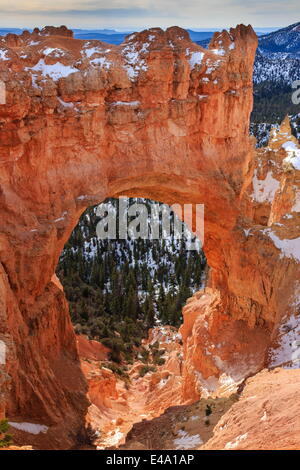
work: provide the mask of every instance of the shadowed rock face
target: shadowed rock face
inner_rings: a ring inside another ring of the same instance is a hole
[[[11,378],[6,406],[8,414],[43,420],[48,424],[65,425],[66,447],[80,429],[87,407],[85,382],[79,365],[74,335],[64,294],[53,274],[63,247],[83,211],[89,206],[118,195],[144,196],[168,203],[205,203],[205,252],[212,269],[209,284],[218,299],[212,312],[215,341],[225,320],[229,332],[233,322],[241,321],[245,341],[253,334],[264,339],[260,354],[251,370],[261,367],[270,334],[292,302],[299,265],[293,256],[284,257],[266,230],[274,199],[254,202],[252,177],[261,158],[271,168],[270,160],[276,157],[278,185],[288,184],[292,187],[299,183],[298,171],[292,170],[287,174],[279,168],[286,152],[282,149],[258,157],[248,136],[249,118],[252,107],[252,71],[257,39],[251,27],[239,26],[229,32],[216,33],[207,51],[191,42],[187,32],[175,26],[164,31],[156,28],[131,35],[119,47],[99,42],[74,40],[68,30],[52,28],[5,39],[0,44],[0,78],[6,85],[6,104],[0,106],[0,196],[1,218],[0,243],[0,336],[7,344],[6,372]],[[236,350],[229,347],[225,356],[229,363]],[[192,398],[196,389],[187,386],[184,393]],[[202,374],[203,361],[196,361],[196,368]],[[185,336],[193,335],[192,328],[186,327]],[[294,225],[294,236],[299,234],[299,225]],[[276,204],[280,207],[280,195],[276,195]],[[281,226],[279,238],[286,234]],[[212,374],[220,374],[218,366]]]

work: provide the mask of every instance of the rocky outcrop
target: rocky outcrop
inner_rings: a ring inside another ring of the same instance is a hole
[[[220,420],[214,430],[214,436],[200,449],[237,450],[299,450],[300,433],[298,415],[299,403],[297,399],[300,383],[300,370],[292,370],[276,369],[272,371],[265,370],[248,380],[240,398]]]
[[[109,357],[110,350],[99,342],[98,341],[90,340],[85,336],[81,335],[77,335],[76,337],[78,353],[81,359],[88,361],[92,360],[95,361],[107,361]]]
[[[169,407],[164,414],[151,420],[144,420],[134,425],[127,436],[125,444],[120,447],[121,450],[198,450],[199,446],[207,442],[212,438],[214,429],[221,418],[236,401],[237,397],[233,395],[230,397],[225,397],[202,399],[191,404]],[[208,418],[207,414],[209,409],[210,413]]]
[[[78,349],[81,360],[81,366],[88,384],[88,397],[91,403],[87,416],[87,424],[92,442],[100,449],[111,447],[117,447],[125,442],[126,436],[131,429],[134,423],[144,420],[149,420],[161,415],[168,407],[181,404],[182,400],[181,390],[182,386],[182,344],[181,337],[174,327],[163,326],[150,329],[148,338],[143,341],[143,348],[151,352],[151,347],[155,344],[159,345],[159,350],[165,354],[159,356],[165,360],[161,365],[153,364],[151,370],[142,372],[146,364],[139,359],[131,365],[126,366],[127,371],[121,375],[108,369],[110,365],[107,359],[99,356],[99,349],[104,347],[95,341],[90,341],[81,336],[77,336]]]
[[[224,313],[219,291],[209,288],[195,294],[184,309],[184,323],[180,330],[182,334],[184,343],[183,378],[183,400],[196,400],[202,397],[228,397],[237,391],[239,385],[247,377],[264,367],[265,363],[265,354],[269,339],[269,332],[265,327],[257,325],[250,327],[247,322],[240,319],[235,319]]]
[[[297,141],[292,135],[288,118],[286,118],[279,129],[273,129],[268,147],[258,150],[252,165],[252,180],[245,179],[245,188],[241,200],[244,216],[244,226],[236,229],[235,236],[244,238],[244,243],[229,246],[228,250],[231,255],[231,261],[228,279],[240,301],[246,302],[244,295],[248,290],[250,303],[239,306],[239,311],[232,315],[232,310],[224,310],[223,292],[218,289],[207,288],[197,293],[188,302],[184,310],[184,323],[181,330],[185,347],[184,364],[183,397],[196,399],[202,396],[227,396],[238,390],[240,383],[264,367],[285,366],[299,368],[300,349],[299,344],[299,315],[300,297],[299,293],[300,255],[300,211],[299,201],[300,175],[297,160],[300,154]],[[235,251],[238,245],[240,249],[239,254]]]
[[[161,365],[154,364],[154,372],[146,374],[144,377],[140,377],[140,369],[145,365],[141,362],[133,366],[129,374],[135,385],[131,392],[134,401],[137,390],[143,398],[143,408],[141,413],[145,419],[158,416],[166,410],[170,405],[178,405],[182,403],[181,391],[182,387],[183,353],[182,338],[174,327],[164,326],[156,327],[150,330],[148,339],[143,342],[143,347],[149,350],[155,343],[159,345],[159,350],[164,351],[161,357],[165,362]]]
[[[87,387],[80,367],[75,338],[63,292],[52,277],[62,248],[85,208],[110,196],[127,195],[147,197],[169,203],[205,203],[205,234],[204,247],[211,270],[208,301],[214,307],[210,314],[199,298],[200,310],[208,320],[207,342],[229,341],[238,330],[246,345],[220,348],[220,361],[233,362],[236,351],[246,358],[256,337],[267,347],[283,316],[294,311],[297,305],[295,280],[299,278],[299,208],[295,199],[299,186],[299,174],[295,158],[290,158],[283,169],[280,165],[291,150],[266,149],[256,155],[248,131],[252,100],[252,71],[257,39],[251,27],[239,26],[235,29],[215,34],[207,51],[191,42],[187,32],[176,27],[163,30],[156,28],[131,35],[118,47],[94,41],[74,40],[65,28],[23,34],[17,38],[3,38],[0,44],[0,78],[6,85],[6,103],[0,106],[0,203],[1,207],[0,270],[1,311],[0,338],[7,346],[5,386],[8,390],[6,408],[9,416],[21,416],[29,421],[38,416],[44,424],[60,426],[63,431],[62,446],[67,446],[80,431],[88,405],[85,395]],[[186,310],[184,332],[187,363],[206,378],[220,375],[220,368],[205,357],[198,342],[206,327],[197,319],[194,330]],[[277,190],[270,195],[261,165],[270,171]],[[255,358],[256,367],[261,367],[264,348],[261,342],[260,358]],[[186,399],[195,395],[195,387],[187,387]],[[194,371],[184,372],[191,382]]]

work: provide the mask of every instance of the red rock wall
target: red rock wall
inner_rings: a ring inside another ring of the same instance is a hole
[[[251,163],[250,179],[245,178],[245,189],[241,196],[241,211],[243,217],[232,232],[232,238],[228,244],[226,252],[226,263],[228,270],[226,289],[215,288],[219,284],[214,281],[216,270],[212,274],[210,285],[214,288],[208,288],[195,294],[183,309],[184,322],[181,328],[185,349],[183,377],[183,398],[196,399],[204,395],[228,395],[237,390],[242,381],[265,367],[274,367],[274,357],[280,353],[275,365],[298,367],[297,327],[300,323],[299,313],[300,301],[300,207],[299,202],[300,172],[293,168],[287,168],[287,152],[281,147],[287,142],[293,142],[297,149],[298,143],[292,135],[288,119],[286,119],[279,130],[272,134],[268,147],[257,151],[255,157]],[[285,334],[294,331],[289,340],[285,339]],[[292,322],[287,319],[295,316]]]
[[[214,436],[200,449],[212,450],[299,450],[300,428],[298,417],[299,403],[297,399],[299,388],[299,370],[290,370],[276,369],[272,371],[262,371],[254,377],[249,379],[239,401],[233,405],[231,409],[226,412],[218,423],[214,430]]]
[[[268,236],[259,231],[246,238],[244,229],[254,224],[245,189],[251,184],[255,163],[253,145],[248,136],[249,118],[252,107],[252,70],[257,39],[251,27],[240,26],[230,32],[216,33],[207,51],[191,42],[186,31],[176,27],[163,31],[157,28],[132,35],[120,46],[108,46],[97,41],[74,40],[66,30],[26,33],[17,39],[10,37],[1,43],[4,59],[0,60],[0,79],[5,82],[7,91],[6,105],[0,105],[0,189],[1,229],[0,233],[1,287],[0,338],[4,338],[8,346],[7,372],[11,378],[6,412],[28,418],[37,416],[48,424],[61,422],[74,435],[80,428],[87,407],[85,383],[79,365],[74,335],[63,293],[51,279],[63,247],[82,212],[89,206],[100,202],[109,196],[127,195],[148,197],[167,203],[205,203],[205,250],[211,270],[210,284],[220,298],[217,328],[225,314],[230,321],[244,321],[246,331],[258,325],[270,331],[288,305],[288,278],[295,275],[293,260],[287,259],[279,262],[279,256]],[[283,280],[282,265],[288,274]]]

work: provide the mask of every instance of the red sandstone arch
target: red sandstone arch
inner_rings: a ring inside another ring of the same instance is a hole
[[[0,337],[6,341],[8,351],[6,371],[11,378],[5,403],[10,414],[42,419],[51,424],[65,424],[66,445],[79,430],[86,410],[85,383],[79,367],[73,330],[68,315],[68,308],[63,292],[52,278],[61,251],[82,212],[90,205],[120,194],[147,197],[169,203],[205,203],[205,252],[212,270],[210,285],[221,297],[215,313],[216,327],[226,315],[234,322],[243,321],[247,333],[259,328],[259,338],[267,338],[286,305],[274,291],[276,273],[282,268],[261,233],[246,242],[243,227],[255,225],[245,192],[251,180],[254,166],[254,149],[248,134],[250,112],[252,108],[252,70],[257,39],[251,27],[239,26],[229,32],[216,33],[207,51],[191,42],[186,31],[173,27],[164,32],[158,28],[133,35],[120,46],[110,46],[110,52],[95,54],[111,63],[109,67],[94,67],[90,58],[81,56],[87,42],[73,39],[59,30],[50,30],[50,37],[38,32],[20,37],[9,36],[6,40],[8,62],[0,62],[0,77],[7,85],[7,103],[0,106],[0,202],[1,208],[0,263]],[[78,71],[58,80],[42,77],[37,71],[32,81],[33,69],[40,59],[52,66],[58,60],[44,55],[44,49],[51,46],[64,50],[63,65],[73,67],[81,60]],[[141,64],[133,65],[134,77],[130,76],[126,47],[137,52]],[[280,277],[281,287],[288,292],[288,283]],[[284,261],[286,269],[292,274],[291,261]],[[258,249],[258,241],[265,247],[263,256]]]

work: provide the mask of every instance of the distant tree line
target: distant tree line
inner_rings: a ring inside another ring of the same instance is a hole
[[[70,307],[71,318],[77,333],[84,334],[90,338],[100,341],[111,349],[111,360],[117,363],[122,361],[131,362],[139,353],[141,340],[147,336],[149,328],[159,324],[177,327],[182,323],[182,308],[188,297],[201,287],[206,261],[202,251],[198,252],[186,250],[185,241],[172,238],[167,240],[98,240],[95,231],[97,223],[96,207],[91,207],[83,214],[64,249],[57,269],[57,273],[64,287]],[[146,200],[149,207],[153,202]]]

